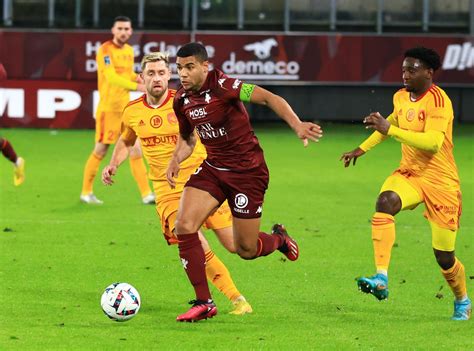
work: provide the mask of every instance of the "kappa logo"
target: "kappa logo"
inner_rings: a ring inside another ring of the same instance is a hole
[[[218,83],[222,89],[223,87],[223,83],[225,82],[226,78],[223,78],[218,80]]]
[[[255,213],[257,214],[261,214],[262,212],[262,206],[258,206],[258,207]]]
[[[163,123],[162,119],[159,115],[155,115],[150,118],[150,123],[152,127],[157,128],[161,127],[162,123]]]
[[[237,208],[242,209],[248,206],[248,197],[244,194],[242,193],[240,193],[235,196],[235,204]]]
[[[205,96],[205,102],[208,103],[211,101],[211,97],[209,93],[206,93]]]
[[[187,270],[187,266],[189,262],[189,261],[183,258],[181,258],[181,262],[183,266],[184,269]]]
[[[145,126],[145,122],[142,120],[141,119],[138,125],[138,126],[142,127],[140,126]]]
[[[184,105],[186,105],[190,103],[190,100],[187,98],[185,98],[184,101]]]
[[[244,50],[249,51],[254,53],[257,58],[261,59],[265,59],[271,56],[271,51],[272,47],[276,47],[278,45],[276,40],[274,38],[270,38],[259,42],[252,43],[244,46]]]
[[[238,79],[235,79],[235,80],[232,86],[233,89],[236,90],[242,82]]]

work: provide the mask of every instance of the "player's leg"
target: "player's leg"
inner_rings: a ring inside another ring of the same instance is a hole
[[[177,321],[186,321],[191,322],[206,318],[210,318],[217,314],[217,309],[212,300],[208,285],[206,278],[205,261],[205,255],[199,238],[198,231],[205,219],[219,206],[220,202],[206,191],[192,187],[186,186],[183,191],[175,225],[178,241],[179,253],[183,266],[190,281],[194,288],[196,295],[196,299],[193,303],[193,307],[187,312],[177,317]]]
[[[358,287],[362,292],[373,294],[377,299],[382,300],[388,298],[388,270],[390,262],[392,248],[395,241],[395,221],[394,216],[401,210],[411,209],[415,207],[423,200],[415,185],[411,183],[403,176],[396,174],[387,178],[382,187],[376,203],[376,211],[372,218],[372,238],[374,253],[374,257],[376,268],[376,274],[369,277],[362,277],[357,280]]]
[[[83,182],[80,200],[85,203],[90,204],[102,204],[103,202],[96,197],[93,192],[93,185],[95,178],[100,166],[102,159],[106,156],[108,149],[110,145],[97,141],[92,152],[89,156],[84,168],[83,177]]]
[[[155,196],[150,187],[147,176],[147,170],[144,162],[139,140],[138,137],[133,147],[130,148],[129,159],[130,166],[132,174],[138,186],[141,196],[143,204],[155,204]]]
[[[437,262],[443,275],[451,289],[455,297],[454,306],[454,313],[452,319],[457,320],[466,320],[470,319],[472,309],[472,305],[467,293],[465,268],[461,261],[455,256],[455,245],[462,205],[460,193],[456,191],[442,191],[430,188],[425,190],[426,196],[426,210],[425,215],[428,219],[431,227],[432,235],[432,245]],[[439,203],[445,205],[440,208]]]
[[[7,139],[0,137],[0,149],[4,157],[11,161],[14,165],[14,185],[17,186],[21,185],[24,181],[25,177],[25,171],[24,173],[25,166],[25,162],[22,157],[18,157],[12,145]]]

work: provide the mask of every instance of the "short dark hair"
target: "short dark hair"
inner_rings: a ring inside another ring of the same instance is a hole
[[[434,70],[435,71],[441,67],[441,61],[440,57],[438,53],[432,49],[427,48],[419,46],[419,47],[411,48],[405,52],[404,57],[409,57],[417,59],[421,61],[425,66]]]
[[[177,52],[177,57],[186,57],[193,56],[197,58],[200,62],[203,62],[208,60],[208,55],[206,50],[204,46],[200,43],[195,42],[191,42],[182,46]]]
[[[115,16],[113,23],[114,26],[116,22],[129,22],[131,23],[132,21],[129,17],[121,15],[116,17]]]

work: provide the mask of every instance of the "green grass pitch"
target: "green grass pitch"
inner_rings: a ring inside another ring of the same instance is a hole
[[[400,157],[400,145],[391,139],[359,159],[355,168],[344,169],[339,159],[341,153],[352,149],[369,134],[360,124],[355,126],[323,124],[325,135],[321,141],[305,149],[289,129],[279,125],[260,125],[256,128],[272,175],[262,218],[262,230],[269,230],[273,222],[282,222],[298,241],[301,251],[300,260],[296,262],[285,261],[280,253],[252,261],[244,261],[224,251],[211,232],[206,233],[214,250],[229,268],[238,287],[255,309],[253,315],[230,316],[231,305],[220,293],[212,290],[220,312],[214,319],[192,324],[175,323],[176,315],[185,311],[193,293],[178,258],[177,248],[165,245],[153,206],[142,205],[127,164],[122,165],[113,187],[105,187],[96,179],[95,192],[106,204],[93,207],[79,203],[83,167],[93,145],[93,131],[64,131],[5,129],[0,131],[26,160],[27,181],[18,189],[12,185],[12,166],[3,157],[0,162],[0,279],[2,310],[0,321],[0,350],[192,350],[203,349],[241,350],[364,349],[414,349],[459,350],[474,349],[473,322],[454,322],[450,320],[453,299],[432,254],[429,225],[422,216],[422,207],[397,215],[397,236],[389,274],[390,299],[384,303],[357,291],[355,277],[374,272],[370,227],[376,197],[383,180],[397,167]],[[455,154],[462,183],[464,211],[457,243],[457,254],[466,266],[469,290],[474,297],[474,247],[473,236],[474,224],[473,125],[455,126]],[[100,296],[106,286],[115,281],[129,282],[137,288],[142,298],[141,310],[135,318],[125,323],[115,323],[104,316],[99,305]]]

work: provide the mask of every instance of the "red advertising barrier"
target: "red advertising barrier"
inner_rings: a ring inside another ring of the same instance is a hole
[[[208,51],[211,63],[229,75],[238,77],[243,80],[260,82],[277,81],[282,85],[305,82],[312,84],[401,84],[401,66],[404,50],[419,45],[434,48],[442,57],[442,67],[434,78],[437,83],[465,86],[474,85],[474,37],[460,37],[329,35],[196,34],[195,39],[204,43]],[[111,39],[111,34],[104,32],[38,32],[0,31],[0,127],[93,128],[94,124],[93,114],[98,97],[96,93],[96,72],[95,55],[101,42]],[[162,34],[136,33],[129,43],[134,46],[137,72],[142,55],[154,51],[164,51],[169,53],[173,63],[179,46],[191,40],[189,33]],[[173,78],[177,78],[175,65],[171,64]],[[2,80],[6,74],[9,80]]]

